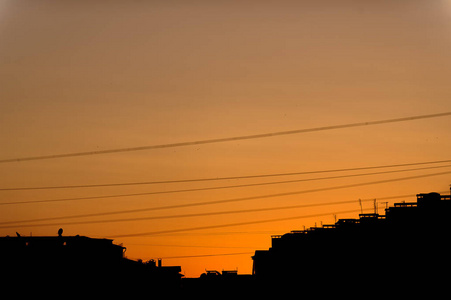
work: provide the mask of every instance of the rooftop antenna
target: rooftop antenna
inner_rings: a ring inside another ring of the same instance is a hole
[[[359,203],[361,210],[361,214],[363,214],[363,210],[362,203],[361,199],[359,197]]]
[[[374,214],[377,214],[377,206],[376,199],[374,199]]]

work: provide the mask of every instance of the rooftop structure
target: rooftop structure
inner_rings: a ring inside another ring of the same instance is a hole
[[[115,245],[111,239],[101,239],[82,236],[62,236],[62,229],[57,236],[23,236],[17,233],[14,237],[0,237],[0,263],[3,274],[8,274],[5,285],[35,287],[47,291],[63,290],[80,291],[100,291],[105,292],[120,291],[130,293],[136,287],[178,288],[180,286],[181,270],[179,266],[162,266],[160,260],[157,267],[155,261],[144,262],[127,259],[124,255],[126,248],[121,245]]]
[[[334,224],[310,228],[306,230],[294,231],[281,235],[272,237],[272,247],[267,250],[258,250],[253,257],[253,274],[263,282],[302,282],[307,286],[315,286],[319,282],[341,286],[350,282],[362,287],[376,279],[382,272],[387,280],[407,282],[419,278],[424,271],[430,276],[431,272],[436,272],[436,267],[451,268],[450,252],[451,248],[448,238],[451,234],[451,200],[449,195],[441,195],[437,193],[417,194],[417,202],[407,203],[397,203],[385,210],[385,215],[374,214],[360,214],[358,219],[340,219]]]

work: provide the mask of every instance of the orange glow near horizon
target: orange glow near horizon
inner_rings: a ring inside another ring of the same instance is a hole
[[[418,0],[405,2],[383,1],[267,1],[147,1],[143,3],[88,1],[3,1],[0,5],[0,83],[0,159],[93,151],[214,139],[431,114],[451,111],[449,79],[451,75],[451,23],[445,2]],[[332,224],[338,218],[357,218],[361,208],[357,199],[369,199],[361,203],[364,209],[372,212],[375,198],[380,211],[398,201],[415,201],[415,194],[448,191],[451,174],[401,180],[395,179],[451,171],[450,162],[381,169],[214,181],[13,191],[0,190],[0,235],[56,235],[60,226],[66,235],[112,238],[126,247],[126,257],[145,260],[162,258],[164,265],[179,265],[186,277],[197,277],[206,270],[237,270],[241,274],[252,273],[252,252],[271,247],[271,236],[323,224]],[[0,164],[0,188],[81,185],[227,177],[353,168],[449,160],[451,117],[428,119],[213,144]],[[160,210],[144,210],[151,208],[297,192],[297,194]],[[442,168],[338,178],[342,175],[434,167]],[[140,211],[79,218],[53,219],[62,216],[123,212],[128,210]],[[171,232],[146,236],[112,237],[159,231]],[[297,182],[249,186],[256,183],[297,180]],[[308,204],[352,201],[347,204],[316,206]],[[8,222],[45,219],[17,225]],[[235,185],[250,185],[245,187],[206,189]],[[392,179],[392,183],[364,184]],[[413,195],[408,197],[383,199],[400,195]],[[78,221],[107,221],[83,224]],[[331,189],[361,183],[354,187]],[[23,201],[36,203],[4,204]],[[323,180],[306,180],[334,176]],[[38,202],[57,199],[71,200]]]

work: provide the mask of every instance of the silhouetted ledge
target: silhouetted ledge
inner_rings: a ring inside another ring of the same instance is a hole
[[[382,283],[385,287],[389,286],[395,290],[408,290],[412,291],[424,288],[436,289],[451,278],[449,272],[451,265],[451,205],[450,196],[436,193],[417,194],[417,202],[399,203],[385,210],[385,215],[375,214],[360,214],[358,219],[340,219],[334,224],[295,231],[279,236],[272,236],[272,246],[267,250],[256,250],[253,258],[253,274],[259,282],[269,284],[273,286],[298,287],[308,290],[320,290],[336,293],[340,291],[377,291],[376,283]]]
[[[221,272],[214,270],[207,270],[198,278],[183,278],[181,289],[184,293],[191,294],[199,292],[199,291],[208,292],[214,295],[215,292],[221,291],[219,295],[230,294],[242,294],[255,288],[256,286],[255,277],[250,274],[238,274],[238,270],[229,270],[231,271],[224,270]]]
[[[357,219],[340,219],[336,223],[302,230],[295,230],[280,236],[272,236],[272,247],[267,250],[256,250],[253,256],[253,275],[239,275],[237,271],[209,271],[197,278],[182,278],[181,266],[165,266],[152,260],[145,262],[127,259],[124,255],[125,247],[114,244],[112,239],[100,239],[81,236],[64,236],[61,228],[56,236],[23,236],[18,233],[13,237],[0,237],[0,262],[3,278],[2,285],[5,291],[19,290],[23,296],[69,295],[122,296],[142,296],[145,291],[158,291],[160,295],[235,295],[259,297],[301,294],[319,296],[393,296],[415,296],[420,292],[441,294],[446,291],[450,280],[451,254],[451,199],[449,195],[429,194],[417,194],[417,201],[396,203],[385,210],[385,216],[377,213],[359,215]]]
[[[14,237],[0,237],[0,261],[2,273],[8,277],[3,282],[3,286],[20,286],[33,287],[47,292],[54,291],[68,291],[75,292],[86,291],[113,295],[117,292],[129,293],[135,291],[137,287],[153,287],[163,289],[176,289],[180,288],[181,266],[166,266],[156,265],[155,261],[144,262],[127,259],[124,255],[125,247],[114,244],[113,240],[92,238],[81,236],[29,236],[18,235]]]

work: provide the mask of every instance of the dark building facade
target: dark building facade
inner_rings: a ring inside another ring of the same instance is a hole
[[[182,278],[182,290],[184,295],[189,296],[198,296],[202,293],[207,295],[223,297],[228,296],[243,298],[248,295],[252,295],[256,287],[255,285],[254,276],[238,274],[238,270],[224,270],[221,272],[214,270],[206,270],[206,273],[201,274],[199,278]]]
[[[307,230],[295,231],[279,236],[272,236],[272,247],[267,250],[258,250],[253,257],[253,273],[260,282],[309,289],[359,289],[367,291],[376,289],[376,283],[390,284],[394,287],[408,286],[412,289],[412,284],[418,283],[417,287],[425,284],[431,285],[441,281],[450,279],[451,255],[451,203],[450,196],[433,193],[417,195],[417,202],[407,203],[397,203],[385,210],[385,215],[373,214],[360,214],[358,219],[341,219],[334,224],[311,228]]]
[[[99,239],[82,236],[63,236],[60,231],[58,236],[50,236],[28,237],[23,236],[5,237],[0,237],[0,271],[5,279],[0,284],[4,287],[28,287],[35,291],[41,291],[57,293],[71,291],[71,293],[84,293],[113,296],[119,293],[126,295],[137,293],[142,293],[144,288],[174,289],[180,287],[181,267],[164,267],[152,261],[145,263],[124,258],[125,247],[115,244],[109,239]]]

